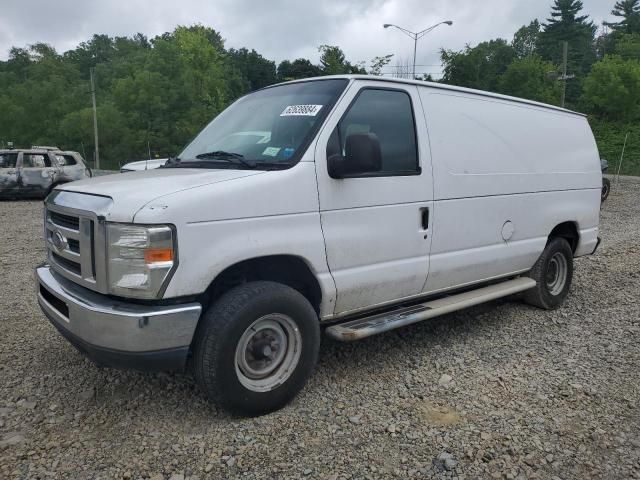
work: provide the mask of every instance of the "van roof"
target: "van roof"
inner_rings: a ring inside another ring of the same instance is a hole
[[[382,83],[410,84],[420,86],[427,86],[433,88],[471,94],[515,102],[536,106],[570,114],[586,117],[585,114],[556,106],[526,99],[486,91],[444,84],[440,83],[406,79],[391,77],[386,77],[370,75],[363,75],[335,75],[316,77],[294,80],[286,83],[295,83],[313,80],[317,80],[341,78],[351,80],[357,80],[378,81]]]

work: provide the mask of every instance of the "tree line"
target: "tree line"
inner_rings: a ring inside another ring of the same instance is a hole
[[[102,166],[114,168],[123,162],[147,157],[148,153],[162,157],[177,153],[202,127],[234,100],[243,94],[278,82],[315,76],[348,73],[380,75],[393,56],[381,55],[368,62],[349,62],[339,46],[323,45],[319,47],[320,60],[317,65],[307,59],[284,60],[277,65],[254,50],[226,48],[220,33],[204,25],[178,26],[174,31],[151,38],[139,33],[130,37],[114,37],[98,34],[69,51],[60,53],[44,42],[10,49],[8,61],[0,61],[0,145],[11,140],[15,145],[52,144],[79,151],[91,161],[94,148],[92,110],[90,100],[90,69],[95,73]],[[613,21],[598,27],[585,11],[581,0],[555,0],[545,21],[533,20],[516,31],[511,39],[492,39],[459,51],[441,50],[443,73],[440,82],[507,94],[559,105],[566,81],[565,106],[587,113],[598,142],[601,156],[614,160],[619,156],[626,132],[630,132],[623,172],[640,174],[640,0],[618,0],[612,3]],[[567,42],[567,80],[563,76],[563,42]]]
[[[467,47],[461,51],[442,50],[441,55],[443,66],[443,82],[516,96],[558,105],[562,99],[563,81],[566,82],[566,107],[587,113],[598,143],[601,156],[617,166],[626,134],[629,134],[622,172],[640,175],[640,55],[640,0],[619,0],[612,4],[612,15],[616,21],[606,22],[599,29],[584,10],[582,0],[555,0],[545,23],[534,20],[518,29],[510,41],[498,38]],[[568,42],[567,79],[563,80],[563,42]]]
[[[97,34],[74,49],[61,54],[45,43],[36,43],[25,48],[11,47],[8,60],[0,62],[0,148],[10,142],[17,146],[54,145],[79,151],[90,161],[94,157],[93,114],[90,98],[90,69],[94,71],[101,160],[101,168],[117,168],[119,164],[151,155],[162,157],[178,153],[190,139],[230,103],[243,94],[278,82],[320,75],[344,73],[367,73],[362,66],[349,63],[339,47],[327,45],[320,46],[320,63],[316,65],[303,58],[276,64],[254,50],[226,48],[219,32],[201,25],[182,26],[151,39],[140,33],[130,37],[113,37]]]

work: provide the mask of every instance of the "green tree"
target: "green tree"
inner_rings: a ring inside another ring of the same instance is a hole
[[[281,62],[277,69],[278,81],[286,81],[305,78],[308,78],[322,75],[322,71],[319,66],[313,65],[308,59],[300,58],[291,62],[287,60]]]
[[[245,87],[242,93],[259,89],[277,82],[277,75],[275,62],[266,59],[254,50],[249,51],[246,47],[239,49],[230,49],[228,54],[234,74],[237,74],[245,80]]]
[[[613,49],[613,53],[620,56],[624,59],[631,60],[640,60],[640,33],[634,33],[632,34],[620,34],[616,36],[615,44]]]
[[[322,70],[323,74],[328,75],[342,74],[349,73],[350,66],[346,60],[343,52],[338,46],[322,45],[318,49],[321,54],[320,61],[320,67]]]
[[[321,45],[318,49],[321,55],[320,60],[320,67],[323,75],[351,74],[366,74],[366,70],[360,65],[354,65],[346,60],[344,52],[337,46],[325,45]]]
[[[483,42],[474,47],[467,46],[465,50],[457,52],[444,50],[441,51],[441,59],[444,66],[442,79],[444,83],[490,91],[497,91],[500,77],[516,57],[515,49],[503,39],[498,39],[487,42]]]
[[[523,25],[514,35],[512,43],[515,53],[518,58],[524,58],[532,55],[536,53],[538,43],[541,30],[541,26],[537,19],[531,22],[528,26]]]
[[[640,33],[640,0],[618,0],[615,4],[611,14],[621,19],[617,22],[605,22],[605,24],[613,28],[614,32],[628,34]]]
[[[382,70],[385,66],[389,64],[394,54],[389,54],[382,56],[377,56],[372,59],[368,74],[369,73],[371,75],[380,76],[383,74]]]
[[[499,91],[505,94],[552,104],[558,104],[560,97],[560,84],[548,74],[556,72],[557,68],[552,64],[543,60],[538,55],[532,55],[527,57],[516,60],[508,66],[505,72],[501,77],[499,83]]]
[[[584,83],[583,101],[591,112],[606,118],[630,121],[640,118],[640,62],[636,60],[625,60],[618,56],[608,56],[603,60],[596,63]]]
[[[596,28],[595,24],[589,20],[588,15],[581,15],[583,4],[581,0],[554,0],[550,17],[544,25],[539,37],[538,52],[544,59],[558,65],[562,64],[563,54],[562,42],[567,41],[569,45],[569,64],[573,73],[578,74],[587,73],[596,59],[594,43]]]

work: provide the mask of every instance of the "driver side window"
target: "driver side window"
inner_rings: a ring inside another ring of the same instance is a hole
[[[414,116],[410,96],[404,91],[387,89],[365,88],[358,95],[339,123],[330,140],[327,150],[327,157],[337,154],[345,156],[348,137],[356,135],[365,135],[375,139],[380,144],[381,162],[381,168],[377,172],[355,176],[376,176],[415,175],[420,173]],[[345,162],[349,163],[349,158],[345,158]]]

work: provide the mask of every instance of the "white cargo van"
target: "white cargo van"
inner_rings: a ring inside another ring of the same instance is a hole
[[[211,400],[236,412],[255,414],[280,408],[300,390],[316,363],[322,326],[335,340],[355,340],[520,291],[527,302],[547,310],[561,305],[571,287],[573,258],[593,253],[597,247],[601,183],[600,160],[586,117],[549,105],[446,85],[363,76],[338,76],[292,82],[266,88],[239,99],[215,119],[178,156],[160,169],[91,179],[58,187],[46,200],[45,225],[48,259],[37,271],[39,304],[49,319],[71,343],[99,364],[142,369],[173,369],[191,366],[198,382]]]

